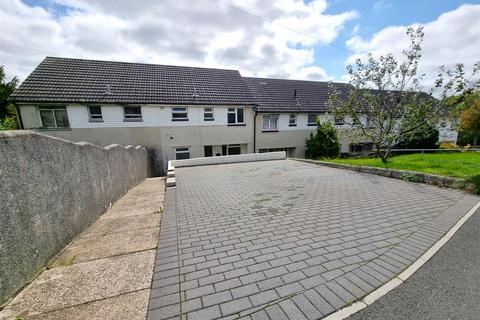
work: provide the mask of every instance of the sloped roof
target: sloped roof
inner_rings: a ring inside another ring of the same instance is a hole
[[[243,79],[237,70],[202,68],[136,63],[117,62],[51,57],[46,57],[10,97],[13,102],[57,102],[62,103],[71,102],[90,103],[175,104],[249,105],[255,104],[252,96]]]
[[[324,112],[328,111],[329,83],[318,81],[294,80],[248,77],[244,77],[247,84],[254,97],[257,104],[257,108],[259,112]],[[333,83],[341,93],[347,94],[349,85],[342,83]]]

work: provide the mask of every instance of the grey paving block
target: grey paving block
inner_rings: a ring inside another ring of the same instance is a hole
[[[211,307],[203,309],[188,313],[188,320],[205,320],[216,319],[220,317],[221,315],[219,307],[216,305]]]
[[[245,298],[238,299],[228,302],[221,304],[220,306],[222,313],[223,316],[227,316],[233,314],[235,314],[241,311],[248,309],[252,307],[252,305],[246,296]]]
[[[305,316],[291,300],[284,300],[279,303],[279,305],[285,313],[289,319],[304,320],[308,320]]]
[[[268,291],[263,291],[259,293],[249,296],[249,298],[253,306],[259,306],[273,301],[280,298],[278,294],[273,290],[266,290]]]
[[[254,294],[260,291],[258,287],[255,283],[251,283],[253,284],[244,285],[236,288],[231,289],[232,294],[235,299]]]
[[[202,296],[201,299],[203,303],[204,306],[209,306],[219,304],[228,301],[232,300],[232,294],[228,291],[223,291],[221,292],[215,293],[210,295]]]

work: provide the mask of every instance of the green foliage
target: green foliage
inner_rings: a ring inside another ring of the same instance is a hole
[[[312,159],[338,157],[340,150],[340,146],[338,138],[338,131],[330,121],[321,122],[317,118],[317,128],[315,134],[311,133],[309,138],[306,139],[306,157]]]
[[[439,138],[439,132],[437,128],[433,126],[428,123],[423,123],[425,124],[420,125],[416,130],[408,132],[402,137],[400,143],[397,144],[396,148],[421,149],[434,149],[438,147],[437,143]]]
[[[414,174],[406,173],[401,176],[402,180],[412,182],[420,182],[421,180],[418,176]]]
[[[459,132],[457,141],[457,145],[462,146],[473,145],[476,135],[473,133],[469,131],[464,130]]]
[[[5,75],[4,66],[0,66],[0,130],[10,130],[17,129],[17,116],[15,107],[7,100],[16,88],[18,84],[18,80],[15,76],[11,81],[7,82],[5,80]]]
[[[472,191],[473,191],[473,193],[480,195],[480,174],[471,177],[466,180],[468,184],[469,183],[472,184],[474,187]]]
[[[388,163],[383,163],[380,159],[376,158],[346,159],[338,159],[328,160],[333,162],[354,165],[359,165],[393,169],[414,171],[446,176],[451,176],[460,178],[469,179],[479,174],[480,170],[480,153],[472,152],[447,152],[449,153],[426,154],[419,153],[406,155],[400,155],[391,157]]]

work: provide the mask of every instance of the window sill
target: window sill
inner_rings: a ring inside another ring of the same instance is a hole
[[[184,122],[188,122],[189,121],[188,118],[183,118],[181,119],[172,119],[172,122],[179,122],[183,121]]]
[[[318,124],[314,123],[316,124],[307,124],[307,126],[316,126]]]
[[[214,121],[214,119],[212,118],[207,118],[209,119],[204,119],[204,121]]]
[[[89,118],[89,122],[98,123],[103,123],[104,122],[103,118],[102,120],[90,119]]]
[[[262,133],[271,133],[278,132],[278,130],[264,130],[266,129],[262,130]]]
[[[289,125],[289,127],[297,127],[297,125]]]
[[[246,124],[245,123],[241,123],[235,124],[237,123],[228,123],[228,126],[246,126]]]
[[[125,119],[122,121],[127,122],[143,122],[143,119]]]

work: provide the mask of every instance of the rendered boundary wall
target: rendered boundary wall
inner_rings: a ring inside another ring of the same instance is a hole
[[[282,160],[286,159],[286,155],[285,151],[281,151],[277,152],[259,153],[249,154],[245,154],[225,156],[208,157],[188,159],[182,160],[173,160],[169,161],[169,167],[173,166],[174,167],[198,166],[205,165],[223,164],[232,163],[248,162],[257,161],[278,160]]]
[[[73,238],[93,222],[117,199],[149,175],[148,152],[146,148],[142,147],[112,145],[103,148],[84,142],[76,143],[29,131],[5,131],[0,134],[0,305],[31,280],[51,258],[67,245]]]

